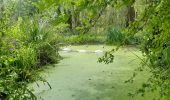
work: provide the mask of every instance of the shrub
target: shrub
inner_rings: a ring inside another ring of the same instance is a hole
[[[39,23],[35,22],[27,22],[30,23],[29,29],[26,28],[24,31],[29,33],[27,37],[28,37],[25,42],[26,45],[32,44],[32,46],[35,50],[37,54],[38,64],[38,66],[42,66],[42,65],[58,63],[58,61],[59,61],[61,57],[60,57],[58,52],[59,48],[57,44],[58,44],[57,35],[52,31],[46,28],[48,26],[46,25],[39,25]]]
[[[50,43],[43,43],[45,44],[40,44],[40,45],[36,47],[38,56],[39,63],[39,67],[40,66],[48,64],[51,64],[58,63],[58,62],[60,59],[61,58],[58,52],[58,47],[54,46]]]
[[[125,37],[124,38],[123,32],[122,34],[119,30],[113,29],[109,28],[111,29],[108,29],[107,33],[107,37],[106,42],[108,44],[118,44],[122,43]]]
[[[20,99],[18,100],[25,99],[31,99],[33,100],[37,98],[33,95],[33,94],[30,89],[27,88],[27,84],[36,80],[37,76],[35,73],[37,72],[32,68],[30,68],[30,66],[34,66],[34,62],[30,63],[31,57],[29,60],[28,56],[22,55],[28,52],[26,51],[30,52],[27,54],[32,54],[33,57],[34,55],[29,51],[32,49],[26,49],[23,51],[22,52],[23,48],[22,50],[16,50],[16,52],[14,51],[16,53],[12,53],[9,55],[2,55],[1,53],[0,62],[0,72],[1,70],[0,79],[0,99],[9,99],[7,100],[14,99]],[[28,67],[29,65],[29,69]]]
[[[36,71],[37,73],[39,67],[37,66],[41,66],[47,64],[57,63],[59,60],[58,48],[57,43],[55,39],[55,34],[51,32],[49,32],[44,26],[43,29],[40,28],[38,22],[37,24],[37,20],[30,20],[23,22],[22,18],[18,18],[20,19],[14,24],[10,27],[5,30],[4,36],[1,35],[0,40],[0,72],[1,70],[0,77],[0,99],[12,99],[23,100],[28,99],[28,100],[32,99],[33,100],[37,98],[34,95],[31,91],[27,86],[28,83],[33,82],[40,78],[37,74]]]
[[[132,36],[127,36],[128,34],[127,33],[123,33],[120,31],[116,29],[110,29],[112,28],[108,29],[107,33],[107,37],[106,42],[108,44],[120,45],[118,44],[132,45],[136,45],[140,44],[141,39],[139,38],[142,36],[138,35]]]
[[[105,41],[105,37],[99,35],[93,34],[80,34],[82,35],[78,35],[64,36],[66,37],[62,36],[64,37],[60,36],[60,41],[58,42],[61,42],[71,44],[103,44]]]

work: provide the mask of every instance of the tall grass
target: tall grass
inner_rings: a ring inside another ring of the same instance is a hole
[[[56,39],[56,34],[52,30],[50,26],[48,23],[44,24],[41,23],[39,15],[35,13],[30,15],[28,12],[23,11],[24,14],[21,13],[19,14],[15,12],[22,12],[15,8],[17,6],[19,2],[14,0],[15,1],[7,0],[1,0],[0,3],[0,58],[0,99],[3,100],[32,100],[36,99],[36,98],[32,92],[28,87],[28,83],[33,82],[39,79],[41,79],[39,75],[37,73],[39,69],[37,69],[43,66],[41,65],[57,63],[59,61],[60,57],[58,53],[58,47]],[[35,9],[34,6],[33,9]]]
[[[20,17],[15,23],[9,26],[6,26],[9,28],[5,29],[5,32],[3,36],[1,32],[0,43],[0,72],[1,70],[0,77],[0,99],[24,100],[36,99],[36,98],[30,89],[28,89],[27,84],[31,82],[33,82],[40,78],[38,74],[37,75],[38,68],[39,68],[43,65],[57,63],[60,59],[60,57],[58,51],[58,47],[55,33],[54,33],[46,28],[47,26],[40,27],[40,25],[36,19],[33,20],[29,19],[25,21]]]
[[[109,44],[121,44],[123,41],[125,37],[124,36],[122,32],[118,30],[113,28],[109,28],[106,34],[107,34],[107,36],[106,43]]]
[[[129,34],[125,33],[124,33],[117,29],[111,28],[109,28],[106,34],[107,34],[106,42],[107,44],[118,45],[122,44],[127,45],[138,45],[140,42],[140,36],[126,36]]]
[[[5,52],[4,55],[2,50],[1,52],[0,59],[0,72],[1,70],[0,77],[0,98],[3,99],[7,100],[14,99],[12,100],[18,99],[16,100],[30,99],[34,99],[36,98],[32,93],[27,87],[27,83],[35,81],[37,77],[35,69],[35,63],[36,59],[34,54],[36,53],[34,52],[33,52],[31,48],[19,48],[21,49],[16,49],[12,51],[9,51],[8,55],[7,53],[6,55],[6,51],[4,51]],[[6,49],[4,47],[3,50],[4,50]],[[8,50],[7,48],[6,50]]]

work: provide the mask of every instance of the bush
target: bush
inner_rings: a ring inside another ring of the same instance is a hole
[[[119,30],[113,29],[109,28],[111,29],[108,29],[107,33],[107,37],[106,42],[108,44],[121,44],[123,41],[125,37],[124,38],[123,32],[122,34]]]
[[[114,29],[110,29],[112,28],[108,29],[107,33],[107,37],[106,42],[108,44],[120,45],[118,44],[131,45],[136,45],[140,44],[140,39],[141,41],[140,37],[142,37],[138,35],[132,36],[127,36],[127,34],[126,33],[122,33],[121,31]]]
[[[57,35],[52,31],[46,28],[47,26],[45,25],[40,27],[38,23],[36,22],[32,23],[30,23],[30,27],[29,31],[28,29],[24,30],[30,34],[26,37],[28,37],[25,42],[26,44],[27,45],[32,44],[32,47],[36,50],[38,62],[38,66],[42,66],[47,64],[51,64],[58,63],[58,61],[59,61],[61,57],[60,57],[58,52],[59,48],[57,44],[58,44]]]
[[[58,63],[58,62],[60,59],[61,58],[58,52],[58,47],[51,45],[53,44],[47,43],[43,43],[45,44],[39,45],[40,46],[36,47],[38,56],[39,64],[39,66],[44,66],[42,65],[51,64]]]
[[[105,43],[105,37],[103,36],[92,34],[82,34],[80,35],[76,35],[66,36],[60,37],[60,42],[70,44],[101,44]]]
[[[58,62],[60,57],[58,53],[58,47],[55,35],[55,33],[51,32],[50,32],[44,27],[40,28],[39,23],[37,23],[37,20],[28,20],[24,22],[23,22],[22,18],[19,18],[17,22],[10,27],[6,29],[4,34],[3,36],[1,31],[0,40],[0,72],[1,70],[0,79],[0,99],[15,99],[20,100],[25,99],[23,100],[37,99],[31,91],[27,86],[28,83],[33,82],[41,78],[37,74],[38,68],[43,65],[56,63]]]
[[[15,99],[20,99],[18,100],[26,99],[30,99],[34,100],[36,97],[32,94],[31,90],[27,88],[27,84],[30,82],[31,82],[35,81],[37,77],[36,72],[34,69],[35,66],[34,65],[35,63],[33,62],[34,60],[35,59],[31,60],[32,56],[33,58],[37,58],[36,57],[32,51],[33,50],[29,48],[27,49],[25,48],[21,50],[16,50],[12,52],[8,55],[2,55],[1,53],[0,60],[0,72],[1,70],[0,79],[0,99],[8,99],[6,100]],[[27,56],[27,54],[30,54],[30,56]]]
[[[36,52],[33,48],[29,47],[22,46],[21,48],[15,50],[14,53],[15,57],[14,55],[15,59],[15,63],[14,66],[18,67],[16,68],[29,69],[36,69],[37,63],[38,59],[37,61],[37,56]]]

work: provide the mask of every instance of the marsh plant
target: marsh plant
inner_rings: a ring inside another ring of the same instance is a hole
[[[39,80],[45,81],[38,75],[38,71],[41,67],[43,65],[56,63],[59,61],[60,57],[58,53],[58,46],[56,40],[55,33],[46,28],[47,24],[43,26],[42,25],[36,15],[31,17],[27,17],[27,21],[26,18],[21,16],[15,16],[16,19],[12,18],[15,17],[12,15],[14,12],[15,5],[11,6],[5,5],[5,2],[3,6],[4,6],[2,11],[0,11],[1,15],[0,20],[0,99],[4,100],[28,100],[32,99],[32,100],[36,99],[36,97],[32,92],[32,90],[28,88],[28,83],[31,83],[36,81]]]

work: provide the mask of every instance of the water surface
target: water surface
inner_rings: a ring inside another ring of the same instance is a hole
[[[115,58],[114,63],[110,64],[102,64],[97,62],[98,57],[102,57],[102,53],[90,53],[68,52],[63,52],[61,51],[60,53],[64,58],[60,63],[55,65],[55,67],[49,66],[47,70],[43,73],[43,75],[47,81],[51,84],[52,89],[49,88],[48,85],[38,82],[39,83],[39,87],[36,86],[36,84],[33,84],[33,89],[34,87],[36,95],[38,99],[51,100],[151,100],[148,98],[151,98],[155,96],[151,94],[147,95],[143,98],[139,96],[132,98],[128,96],[129,91],[130,92],[134,92],[146,79],[144,79],[148,76],[147,72],[143,72],[142,75],[138,75],[135,79],[135,81],[133,84],[129,84],[123,83],[132,76],[134,69],[136,69],[139,65],[140,67],[140,61],[137,56],[136,57],[133,53],[137,54],[137,55],[141,56],[141,54],[137,49],[128,47],[126,47],[121,49],[115,54]],[[90,51],[94,51],[100,49],[100,50],[107,51],[113,48],[114,47],[108,46],[97,45],[93,46],[72,46],[68,47],[73,50],[77,50],[81,49]]]

